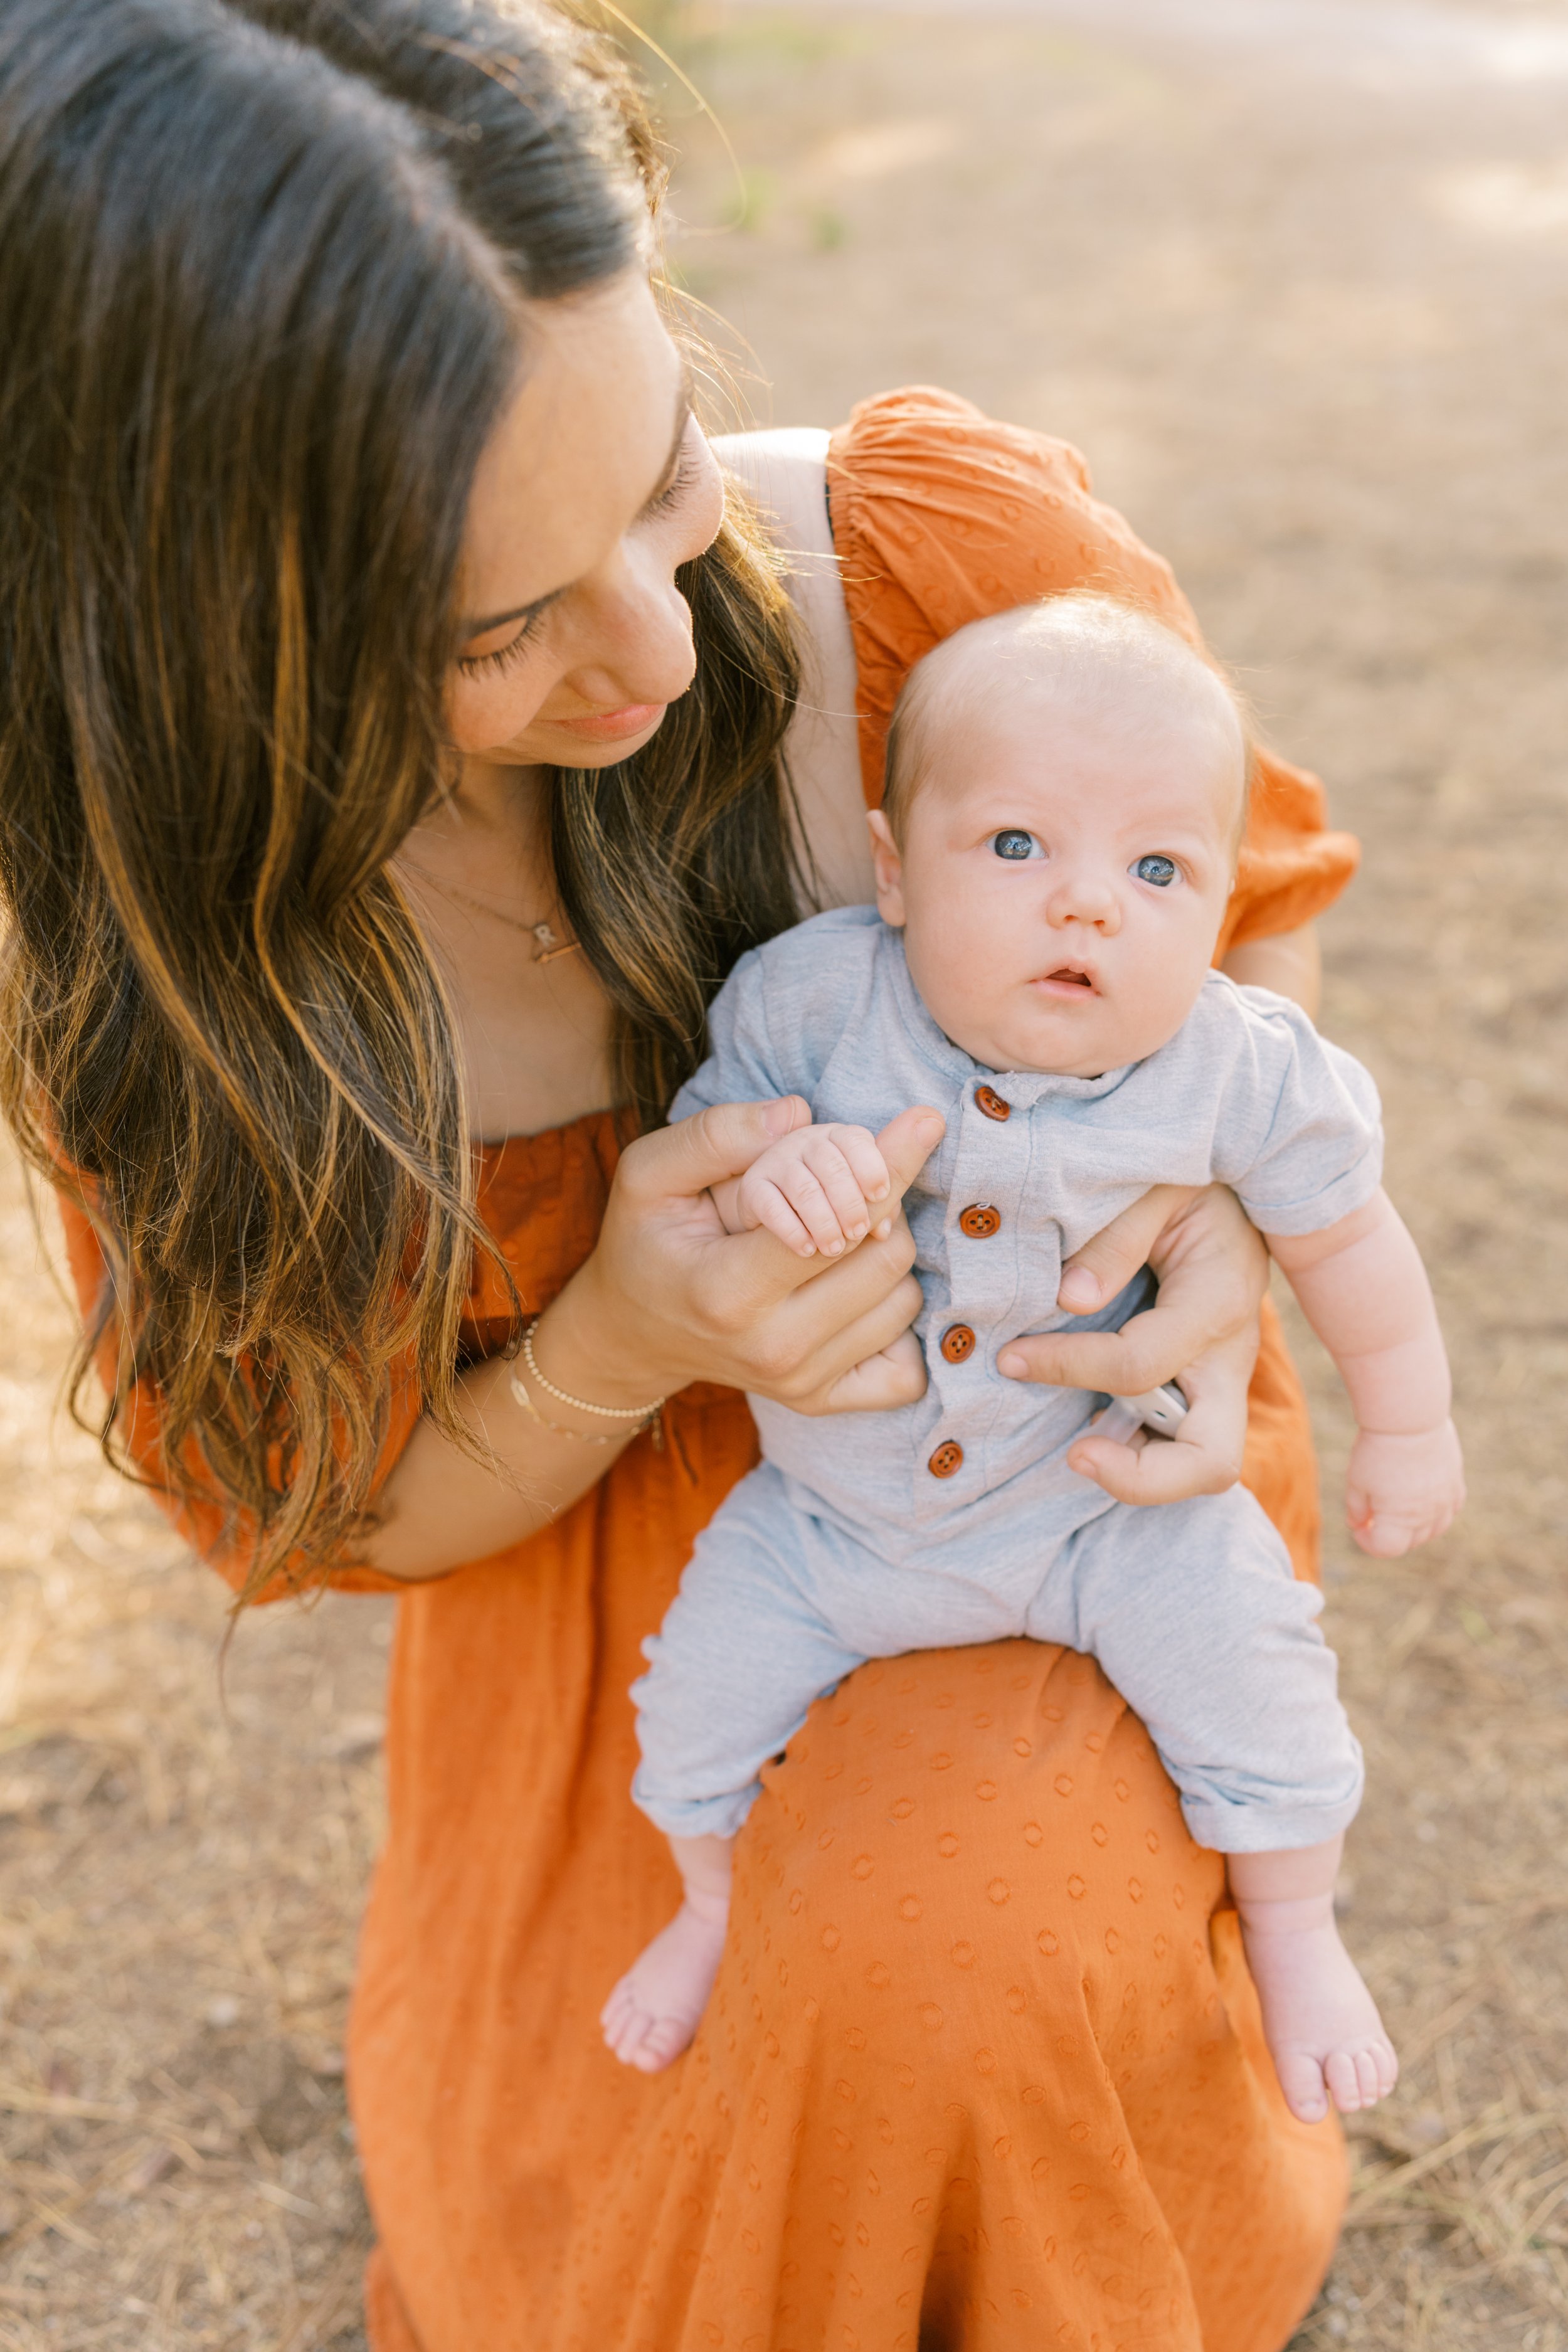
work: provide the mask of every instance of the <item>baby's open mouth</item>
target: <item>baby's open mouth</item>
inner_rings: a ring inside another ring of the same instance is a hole
[[[1093,982],[1089,973],[1064,965],[1044,976],[1047,983],[1070,986],[1092,992]]]

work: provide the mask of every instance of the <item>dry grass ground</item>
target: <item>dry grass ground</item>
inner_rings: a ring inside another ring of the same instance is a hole
[[[1331,1381],[1310,1356],[1324,1444],[1331,1624],[1372,1778],[1349,1862],[1347,1924],[1406,2053],[1399,2097],[1356,2133],[1353,2217],[1328,2289],[1298,2343],[1405,2352],[1558,2352],[1568,2345],[1568,2000],[1563,1985],[1568,1818],[1568,1475],[1562,1459],[1568,1328],[1563,1150],[1568,1129],[1568,957],[1561,885],[1568,784],[1568,433],[1564,432],[1568,14],[1555,5],[1465,10],[1408,0],[1045,0],[1007,10],[647,8],[712,100],[742,162],[738,190],[707,123],[671,100],[686,166],[674,256],[688,285],[751,338],[764,416],[831,423],[860,394],[902,380],[937,381],[1087,448],[1102,487],[1170,556],[1277,740],[1329,778],[1336,816],[1367,841],[1366,874],[1328,924],[1327,1026],[1374,1067],[1388,1099],[1391,1179],[1436,1274],[1455,1353],[1475,1500],[1452,1538],[1412,1564],[1368,1563],[1336,1531],[1345,1420]],[[305,2347],[361,2345],[354,2280],[364,2232],[335,2053],[377,1801],[374,1738],[387,1613],[362,1601],[247,1622],[218,1693],[219,1597],[49,1411],[65,1327],[9,1178],[0,1244],[7,1356],[0,1396],[0,1896],[5,1922],[0,2347]]]

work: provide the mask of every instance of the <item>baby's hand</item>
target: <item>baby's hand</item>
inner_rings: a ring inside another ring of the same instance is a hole
[[[1374,1557],[1396,1558],[1441,1534],[1450,1525],[1466,1498],[1460,1444],[1451,1420],[1413,1435],[1361,1432],[1352,1451],[1347,1482],[1347,1519],[1355,1542]]]
[[[801,1255],[837,1256],[875,1229],[880,1237],[890,1230],[890,1213],[878,1219],[874,1204],[888,1198],[892,1186],[888,1168],[872,1135],[862,1127],[835,1124],[803,1127],[768,1147],[741,1177],[713,1190],[712,1195],[726,1228],[733,1233],[764,1228]]]

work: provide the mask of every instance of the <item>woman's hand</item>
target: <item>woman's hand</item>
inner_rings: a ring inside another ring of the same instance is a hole
[[[922,1303],[901,1196],[945,1131],[941,1115],[921,1106],[901,1114],[875,1139],[892,1186],[877,1202],[879,1228],[831,1263],[802,1256],[766,1231],[726,1234],[708,1189],[742,1173],[768,1146],[811,1121],[807,1105],[793,1096],[772,1103],[722,1105],[632,1143],[621,1158],[596,1250],[550,1312],[542,1334],[552,1378],[605,1404],[631,1403],[704,1378],[763,1393],[805,1414],[891,1409],[922,1394],[926,1377],[919,1348],[898,1345]]]
[[[1170,1442],[1140,1436],[1128,1445],[1088,1433],[1068,1451],[1069,1465],[1122,1502],[1163,1503],[1230,1487],[1239,1475],[1246,1432],[1247,1390],[1258,1346],[1258,1315],[1269,1276],[1268,1249],[1227,1189],[1155,1187],[1064,1265],[1058,1304],[1072,1314],[1092,1313],[1113,1298],[1145,1263],[1152,1266],[1160,1283],[1157,1303],[1116,1332],[1049,1334],[1016,1339],[998,1357],[999,1368],[1011,1377],[1130,1397],[1178,1379],[1190,1405],[1178,1436]]]
[[[766,1394],[806,1413],[889,1409],[918,1398],[926,1387],[923,1356],[909,1328],[922,1303],[901,1196],[944,1130],[940,1114],[920,1108],[900,1115],[877,1139],[892,1187],[877,1205],[888,1234],[871,1234],[837,1260],[805,1259],[768,1233],[726,1234],[707,1188],[740,1174],[772,1142],[811,1118],[804,1100],[782,1101],[721,1106],[632,1143],[621,1157],[596,1249],[534,1328],[534,1362],[558,1391],[629,1414],[623,1423],[583,1413],[548,1391],[531,1395],[526,1411],[513,1393],[514,1364],[500,1357],[476,1366],[458,1381],[458,1405],[476,1442],[465,1450],[426,1419],[418,1425],[385,1482],[358,1557],[363,1564],[402,1580],[421,1580],[493,1556],[535,1534],[599,1480],[640,1424],[632,1410],[702,1378]]]

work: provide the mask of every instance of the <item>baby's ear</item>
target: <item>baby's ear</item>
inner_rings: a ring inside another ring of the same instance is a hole
[[[868,810],[867,816],[874,862],[878,909],[884,921],[893,928],[903,928],[906,919],[902,884],[902,863],[900,852],[887,816],[881,809]]]

